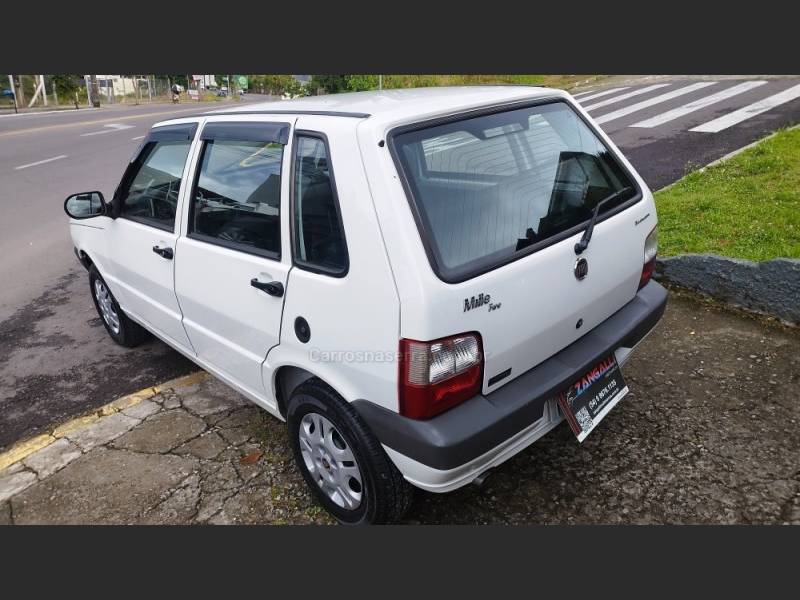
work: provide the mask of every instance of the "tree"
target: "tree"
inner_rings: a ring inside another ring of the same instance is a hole
[[[84,87],[83,76],[78,74],[59,74],[51,76],[51,84],[55,86],[58,95],[65,98],[72,98],[76,92],[80,91]]]
[[[322,90],[330,94],[341,92],[349,90],[348,85],[348,75],[312,75],[311,79],[308,85],[309,89],[312,93],[316,93]]]
[[[347,78],[347,88],[351,91],[365,91],[375,89],[378,87],[378,75],[349,75]]]

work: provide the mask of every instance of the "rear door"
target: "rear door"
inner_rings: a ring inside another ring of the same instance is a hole
[[[200,134],[200,147],[186,213],[185,233],[178,241],[175,286],[184,317],[183,323],[198,357],[252,393],[264,396],[260,367],[270,348],[278,344],[287,277],[291,262],[286,224],[289,162],[288,158],[289,123],[254,121],[207,120]]]
[[[181,322],[182,317],[174,289],[174,262],[177,231],[176,215],[180,214],[179,203],[189,170],[187,160],[197,127],[197,122],[157,127],[151,130],[138,153],[130,164],[114,197],[112,209],[117,217],[108,224],[109,249],[107,258],[109,284],[125,311],[135,318],[148,324],[171,342],[185,349],[192,349]]]
[[[428,285],[431,295],[421,308],[403,305],[403,326],[420,323],[427,327],[418,333],[427,339],[471,331],[480,332],[485,348],[485,392],[506,383],[578,339],[630,301],[636,293],[643,262],[644,238],[655,223],[654,216],[637,226],[636,221],[652,210],[635,180],[581,117],[563,101],[542,104],[397,132],[392,142],[431,265],[439,276]],[[574,249],[596,205],[612,195],[616,199],[605,205],[588,248],[578,257]],[[580,258],[588,262],[588,274],[575,269]],[[417,333],[404,330],[403,336],[414,337]]]

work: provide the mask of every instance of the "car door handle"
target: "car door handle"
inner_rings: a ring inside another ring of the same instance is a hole
[[[260,282],[256,277],[250,280],[251,286],[263,291],[273,296],[280,297],[284,294],[284,287],[282,283],[278,281],[266,282]]]
[[[152,247],[152,251],[166,259],[171,260],[173,259],[174,255],[172,248],[165,247],[163,248],[156,246]]]

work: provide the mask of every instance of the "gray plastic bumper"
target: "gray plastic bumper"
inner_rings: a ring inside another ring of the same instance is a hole
[[[381,443],[406,456],[435,469],[445,470],[457,467],[489,451],[542,417],[545,403],[586,372],[600,360],[620,347],[633,347],[657,324],[664,312],[667,301],[667,292],[661,285],[651,280],[629,303],[577,341],[497,390],[487,395],[479,395],[438,416],[428,420],[410,419],[366,400],[353,401],[353,405],[369,425]]]

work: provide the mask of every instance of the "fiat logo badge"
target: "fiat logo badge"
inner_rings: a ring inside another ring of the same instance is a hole
[[[577,280],[583,280],[588,273],[588,261],[584,258],[579,258],[576,262],[574,268],[574,274]]]

